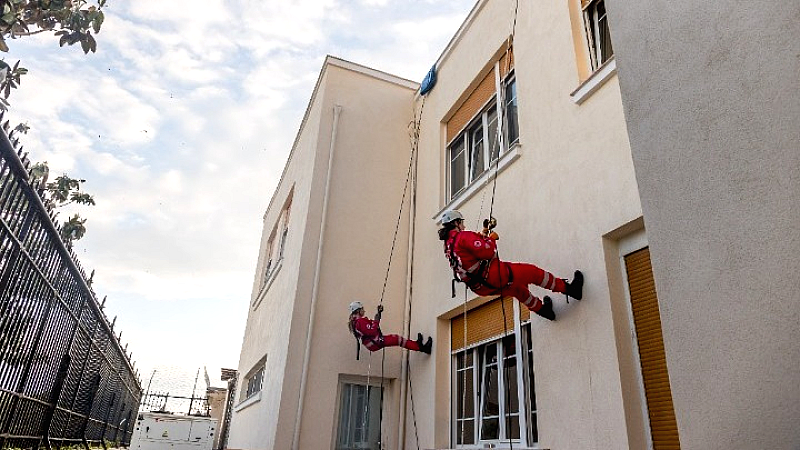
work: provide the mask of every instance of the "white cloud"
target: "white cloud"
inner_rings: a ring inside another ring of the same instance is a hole
[[[300,0],[292,2],[253,0],[186,1],[138,0],[110,3],[95,55],[85,55],[77,48],[59,49],[52,35],[13,42],[14,56],[32,71],[12,97],[12,116],[33,128],[22,141],[34,160],[47,160],[55,172],[65,172],[88,180],[84,187],[95,196],[97,206],[72,208],[88,219],[86,238],[75,243],[84,267],[97,270],[94,290],[109,297],[109,314],[120,315],[119,323],[143,367],[166,361],[202,365],[205,358],[236,367],[261,232],[261,217],[280,175],[326,53],[417,80],[424,76],[470,9],[474,1],[393,3],[386,0]],[[208,352],[167,348],[161,342],[184,342],[185,336],[194,336]],[[227,330],[219,336],[204,332],[222,324]],[[185,323],[175,317],[192,317]]]

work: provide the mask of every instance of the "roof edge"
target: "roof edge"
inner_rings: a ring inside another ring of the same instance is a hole
[[[452,37],[436,61],[436,68],[440,67],[447,59],[451,54],[453,50],[461,40],[467,30],[472,24],[478,14],[488,2],[488,0],[478,0],[475,4],[466,18],[456,32]]]
[[[312,106],[316,100],[322,81],[329,67],[333,66],[359,73],[412,90],[419,90],[419,83],[394,75],[330,55],[326,55],[316,82],[294,140],[290,151],[280,177],[271,198],[263,215],[262,220],[266,220],[266,216],[272,207],[279,189],[283,182],[286,172],[291,161],[303,130],[305,128]]]

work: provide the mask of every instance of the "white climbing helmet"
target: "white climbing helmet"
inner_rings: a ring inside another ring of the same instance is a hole
[[[363,309],[363,305],[362,303],[358,301],[353,301],[355,302],[351,302],[349,306],[350,314],[352,314],[361,309]]]
[[[446,224],[451,222],[455,220],[462,219],[463,221],[463,215],[457,210],[448,210],[443,213],[441,218],[442,224]]]

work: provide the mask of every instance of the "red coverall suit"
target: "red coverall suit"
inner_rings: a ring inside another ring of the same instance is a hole
[[[379,350],[385,347],[401,346],[410,350],[420,351],[420,347],[416,341],[406,339],[396,334],[383,335],[380,330],[379,325],[379,320],[372,320],[365,316],[354,319],[354,328],[359,335],[362,343],[366,348],[372,352]]]
[[[533,312],[539,311],[543,303],[528,290],[528,284],[534,284],[554,292],[565,293],[566,285],[564,280],[532,264],[500,261],[497,257],[497,249],[495,240],[473,231],[455,229],[450,231],[444,246],[445,254],[452,266],[456,276],[462,281],[475,293],[482,296],[506,294],[513,296]]]

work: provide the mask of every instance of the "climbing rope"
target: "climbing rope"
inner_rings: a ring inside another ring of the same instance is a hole
[[[386,271],[379,301],[379,306],[382,308],[391,268],[399,230],[402,219],[403,207],[405,203],[413,170],[414,164],[418,150],[420,126],[422,112],[424,108],[425,97],[423,96],[420,108],[419,115],[415,111],[412,123],[410,126],[411,130],[412,146],[406,178],[399,208]],[[381,450],[383,447],[383,429],[382,425],[383,417],[384,389],[385,351],[385,347],[381,348],[380,387],[379,420],[379,427],[380,439],[378,443]],[[370,397],[371,355],[371,351],[368,360],[367,383],[367,402],[366,402],[362,429],[366,429],[366,421],[369,415]],[[417,447],[419,450],[419,441],[416,426],[416,417],[414,416],[415,435],[417,435]],[[412,414],[414,410],[413,391],[411,395],[412,409]],[[416,184],[415,184],[412,195],[416,196]],[[410,329],[410,318],[411,314],[409,309],[409,331]],[[410,336],[407,331],[406,336]]]
[[[420,132],[422,113],[424,109],[425,97],[423,96],[420,108],[418,114],[415,107],[414,116],[409,128],[412,151],[412,158],[414,161],[413,181],[414,180],[413,188],[411,192],[411,202],[416,208],[417,184],[416,159],[418,152]],[[419,438],[413,394],[413,385],[410,367],[410,358],[406,357],[406,373],[408,377],[408,384],[411,407],[412,417],[414,428],[416,446],[417,450],[420,450]],[[405,331],[405,336],[410,336],[411,323],[413,307],[413,270],[409,271],[409,295],[408,318],[407,327]],[[414,253],[412,249],[409,256],[410,260],[410,268],[414,268]]]

